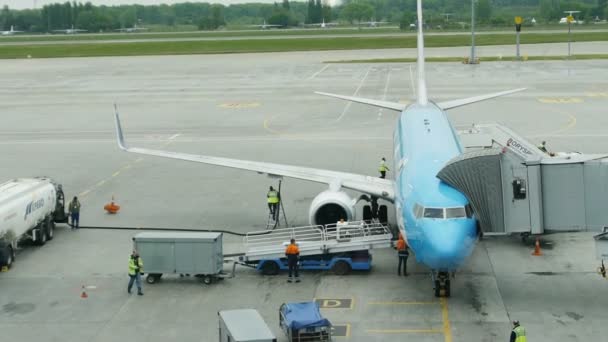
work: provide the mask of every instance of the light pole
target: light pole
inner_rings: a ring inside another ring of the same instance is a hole
[[[563,12],[569,14],[567,18],[568,28],[568,56],[570,59],[571,53],[571,40],[572,42],[571,35],[571,25],[574,20],[573,14],[578,13],[580,13],[580,11],[565,11]]]
[[[476,58],[475,55],[475,0],[471,0],[471,54],[469,60],[469,64],[477,64]]]

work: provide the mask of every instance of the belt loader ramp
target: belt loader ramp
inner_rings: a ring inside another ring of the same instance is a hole
[[[505,126],[497,124],[475,125],[460,133],[461,141],[468,151],[448,162],[438,174],[438,178],[462,191],[470,201],[484,233],[502,234],[519,233],[525,236],[531,234],[541,234],[547,231],[568,231],[599,230],[608,223],[608,211],[604,210],[602,205],[608,197],[608,154],[554,153],[544,153],[533,144]]]
[[[300,251],[300,269],[332,270],[337,274],[346,274],[353,270],[369,270],[371,266],[371,250],[381,248],[391,248],[393,236],[388,227],[377,222],[358,221],[340,224],[308,226],[278,229],[270,231],[249,232],[244,238],[245,254],[239,258],[239,262],[254,266],[264,274],[269,275],[277,274],[281,270],[286,270],[285,248],[291,239],[295,239]]]

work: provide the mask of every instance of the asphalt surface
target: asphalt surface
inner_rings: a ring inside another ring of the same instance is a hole
[[[119,151],[114,140],[113,103],[118,103],[129,145],[322,168],[374,175],[379,157],[392,155],[392,131],[397,114],[314,95],[315,90],[404,102],[412,98],[415,67],[409,64],[323,64],[327,60],[369,58],[400,53],[404,50],[294,53],[4,61],[0,73],[4,86],[0,92],[0,153],[3,157],[0,179],[46,175],[62,183],[68,197],[78,195],[82,202],[81,225],[226,229],[242,232],[264,229],[267,217],[265,198],[267,187],[277,182],[253,173],[129,154]],[[77,341],[131,340],[136,341],[217,341],[217,310],[255,307],[282,342],[287,340],[278,327],[278,308],[282,302],[321,299],[337,300],[346,307],[321,309],[334,324],[348,326],[348,341],[491,341],[508,339],[511,319],[519,319],[533,341],[600,341],[608,334],[606,309],[608,282],[597,275],[591,233],[567,233],[546,236],[541,257],[531,256],[532,244],[522,244],[517,237],[495,237],[480,242],[471,258],[452,282],[452,297],[442,302],[433,297],[428,270],[410,258],[410,277],[396,276],[396,256],[393,250],[375,250],[373,272],[340,277],[321,272],[304,272],[302,284],[286,284],[286,276],[264,277],[247,268],[237,268],[236,277],[206,287],[194,278],[164,277],[162,283],[144,286],[144,297],[126,294],[127,262],[134,231],[98,230],[71,231],[59,226],[55,239],[43,247],[26,246],[18,252],[14,268],[0,275],[0,324],[3,340],[30,341],[48,340]],[[501,122],[534,142],[545,140],[553,151],[608,152],[605,109],[608,102],[608,80],[605,76],[607,61],[564,61],[556,62],[495,62],[473,66],[456,63],[428,64],[429,96],[438,101],[522,87],[528,91],[448,112],[457,128],[476,123]],[[288,179],[283,182],[283,197],[290,225],[307,225],[309,202],[326,186]],[[225,253],[242,252],[241,238],[225,235]],[[123,207],[115,217],[105,214],[102,206],[113,198]],[[84,285],[89,298],[79,298]]]

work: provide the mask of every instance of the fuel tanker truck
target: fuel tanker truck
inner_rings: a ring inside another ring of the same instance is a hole
[[[37,245],[43,245],[54,237],[55,223],[67,223],[67,215],[65,211],[65,200],[61,185],[54,182],[49,178],[43,177],[35,178],[19,178],[0,184],[0,267],[11,267],[15,257],[15,252],[21,242],[30,241]]]

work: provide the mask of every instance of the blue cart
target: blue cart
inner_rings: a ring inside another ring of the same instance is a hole
[[[332,341],[332,333],[331,335],[332,325],[328,320],[322,317],[317,303],[313,302],[303,302],[299,303],[285,303],[280,306],[280,326],[287,336],[289,342],[315,342]]]

